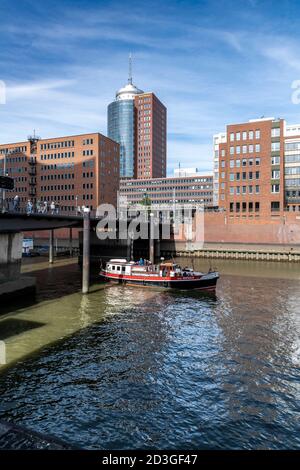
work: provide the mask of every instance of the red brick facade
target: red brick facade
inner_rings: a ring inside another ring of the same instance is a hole
[[[138,179],[161,178],[166,176],[166,108],[153,93],[145,93],[135,96],[136,130],[135,157],[135,174]]]
[[[100,203],[110,203],[116,205],[117,201],[117,193],[119,186],[119,145],[110,139],[98,133],[85,134],[47,139],[35,139],[25,142],[0,145],[0,169],[3,169],[4,156],[6,156],[6,172],[15,179],[15,191],[7,192],[6,197],[9,204],[17,193],[23,206],[29,198],[34,202],[40,201],[55,202],[60,209],[66,212],[74,212],[77,206],[88,206],[94,211]]]
[[[241,124],[227,125],[227,142],[219,145],[219,207],[225,209],[229,216],[239,218],[278,217],[284,211],[284,120],[259,120]]]

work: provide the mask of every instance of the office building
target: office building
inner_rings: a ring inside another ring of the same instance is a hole
[[[38,201],[51,203],[53,200],[62,211],[74,212],[78,206],[84,205],[92,210],[96,210],[97,206],[102,203],[110,203],[116,205],[117,201],[117,193],[119,186],[119,145],[112,140],[98,133],[58,137],[47,139],[41,139],[34,135],[29,137],[27,141],[11,144],[0,144],[0,171],[4,172],[4,160],[7,174],[15,179],[15,190],[6,193],[6,199],[8,203],[12,202],[14,195],[19,194],[21,205],[25,205],[29,198],[35,203]]]
[[[130,59],[128,83],[116,93],[116,97],[114,101],[108,105],[107,124],[107,131],[109,137],[120,144],[120,178],[153,178],[166,176],[166,108],[155,95],[154,93],[145,93],[134,85],[132,81],[131,66],[131,59]]]
[[[284,136],[285,124],[283,119],[263,118],[256,120],[251,120],[246,123],[227,125],[226,138],[219,141],[219,207],[224,209],[232,216],[242,217],[277,216],[285,209],[284,181]]]
[[[213,179],[212,175],[198,175],[196,176],[172,177],[163,178],[141,179],[121,179],[119,196],[122,197],[126,196],[128,203],[132,204],[141,203],[145,198],[153,204],[171,204],[175,203],[189,205],[202,204],[208,207],[213,206]]]

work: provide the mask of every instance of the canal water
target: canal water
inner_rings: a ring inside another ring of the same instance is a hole
[[[33,305],[9,307],[0,318],[0,339],[5,342],[7,364],[0,367],[0,418],[61,438],[74,446],[91,449],[300,449],[300,270],[297,264],[232,261],[216,261],[221,276],[215,297],[196,294],[168,292],[116,286],[93,286],[91,294],[83,297],[79,292],[80,276],[78,266],[70,260],[57,262],[52,268],[39,259],[24,266],[23,272],[37,276],[39,289],[36,301]],[[207,260],[194,260],[195,269],[208,269]],[[179,259],[182,265],[190,264],[191,260]]]

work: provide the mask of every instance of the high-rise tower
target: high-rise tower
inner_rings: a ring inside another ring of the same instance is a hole
[[[129,177],[131,178],[135,176],[135,104],[134,99],[136,95],[144,93],[143,91],[137,88],[132,82],[132,70],[131,55],[129,58],[129,70],[128,83],[116,93],[116,98],[108,107],[108,136],[120,144],[120,177]]]
[[[129,60],[129,70],[128,83],[116,93],[116,100],[108,105],[108,136],[120,144],[120,174],[121,178],[157,178],[166,176],[166,108],[153,93],[145,93],[134,85],[132,79],[132,60],[130,55]]]

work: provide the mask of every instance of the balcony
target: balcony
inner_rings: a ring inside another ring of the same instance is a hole
[[[36,163],[36,157],[34,156],[30,156],[29,160],[28,161],[30,165],[36,165],[37,161]]]
[[[36,168],[34,167],[32,168],[30,168],[28,173],[29,173],[30,176],[36,176]]]

